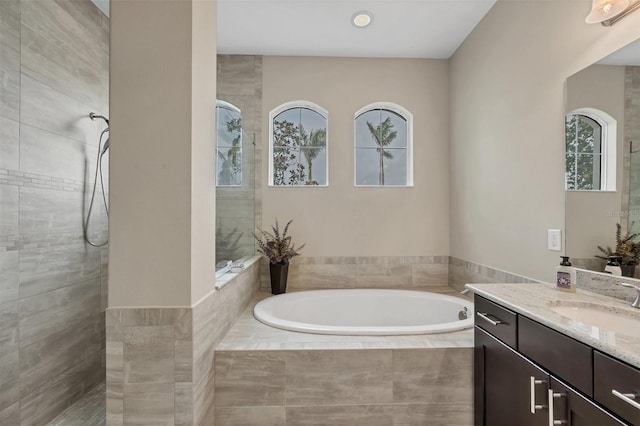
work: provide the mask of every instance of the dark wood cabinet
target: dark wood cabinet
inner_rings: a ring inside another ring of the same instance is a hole
[[[552,425],[557,424],[571,426],[610,426],[625,425],[626,423],[618,419],[596,404],[557,379],[551,376],[549,395],[553,401],[552,405],[553,413],[553,420],[550,420],[548,424]]]
[[[527,426],[540,425],[597,426],[624,425],[640,426],[640,416],[635,408],[611,396],[611,389],[617,387],[631,394],[636,393],[640,373],[637,369],[596,351],[591,347],[476,295],[476,325],[474,329],[474,401],[475,405],[474,422],[475,426]]]
[[[475,406],[481,409],[476,412],[475,424],[480,425],[503,426],[535,426],[545,424],[548,418],[547,392],[549,376],[545,371],[536,366],[530,361],[479,327],[474,329],[476,361],[474,373],[475,377]]]

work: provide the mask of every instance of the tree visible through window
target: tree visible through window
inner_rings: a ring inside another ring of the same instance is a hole
[[[602,190],[602,170],[604,162],[603,146],[603,127],[594,119],[582,114],[567,114],[566,119],[566,190]]]
[[[355,120],[355,173],[356,185],[371,186],[411,186],[410,119],[410,114],[404,110],[402,114],[394,109],[402,110],[398,107],[381,107],[365,108],[364,112],[357,114]]]
[[[327,114],[319,107],[305,103],[303,104],[289,104],[272,111],[271,154],[271,169],[270,184],[277,186],[292,186],[327,185]]]
[[[217,165],[216,186],[242,186],[242,119],[240,109],[231,104],[221,101],[217,101],[216,106],[216,124],[217,128],[216,137],[216,149]]]

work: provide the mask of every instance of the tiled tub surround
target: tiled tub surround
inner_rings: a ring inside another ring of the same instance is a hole
[[[343,336],[319,335],[291,332],[270,327],[259,322],[252,315],[253,304],[241,316],[217,348],[215,359],[215,421],[216,425],[378,425],[468,425],[472,423],[472,330],[441,334],[406,336]],[[254,303],[270,295],[260,292]]]
[[[107,267],[107,250],[88,246],[83,240],[82,224],[89,188],[92,182],[101,124],[87,118],[90,111],[108,114],[109,20],[88,0],[69,2],[46,2],[2,0],[0,4],[0,101],[0,424],[44,424],[104,380],[104,310],[106,305]],[[90,227],[92,238],[100,240],[106,237],[107,217],[96,209]]]
[[[619,333],[585,324],[562,316],[550,308],[561,303],[580,303],[604,305],[608,311],[625,316],[624,311],[630,309],[628,304],[617,299],[578,289],[576,293],[570,293],[557,290],[552,284],[536,283],[526,285],[518,284],[469,284],[465,286],[474,292],[562,333],[637,367],[640,367],[640,337]],[[635,317],[640,327],[640,320],[637,314]],[[637,333],[637,329],[632,330]]]
[[[401,256],[393,257],[389,256],[369,257],[309,257],[301,256],[293,259],[290,265],[287,288],[293,290],[332,288],[367,288],[446,289],[448,278],[448,256]],[[270,288],[269,270],[267,261],[263,258],[261,273],[263,290]]]
[[[502,283],[506,282],[517,283],[531,283],[539,281],[509,272],[454,257],[449,257],[449,271],[448,282],[449,286],[461,292],[467,283]]]
[[[212,425],[214,394],[213,371],[214,349],[259,289],[259,265],[256,261],[239,274],[235,274],[223,288],[213,291],[193,307],[159,308],[116,308],[107,310],[106,354],[107,358],[107,425],[139,424]]]

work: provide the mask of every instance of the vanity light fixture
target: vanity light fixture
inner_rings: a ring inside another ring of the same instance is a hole
[[[359,28],[364,28],[370,25],[373,21],[373,13],[366,11],[360,11],[353,14],[352,19],[352,24]]]
[[[624,17],[636,9],[640,8],[640,0],[593,0],[591,12],[589,14],[585,19],[586,23],[602,23],[603,26],[610,26]]]

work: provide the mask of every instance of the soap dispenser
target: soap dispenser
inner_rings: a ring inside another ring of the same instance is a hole
[[[561,264],[557,268],[556,281],[556,285],[559,290],[571,292],[576,292],[576,272],[575,268],[573,268],[568,256],[561,256],[562,260]]]
[[[604,269],[604,272],[615,276],[622,276],[622,270],[620,266],[620,264],[618,260],[621,257],[617,256],[610,256],[609,255],[607,264]]]

